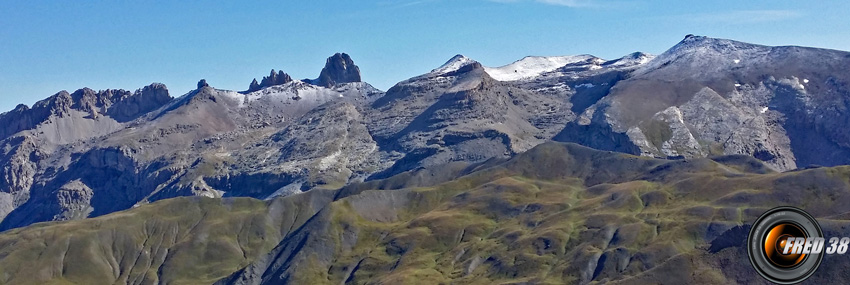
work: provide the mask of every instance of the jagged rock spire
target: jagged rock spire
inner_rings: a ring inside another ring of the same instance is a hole
[[[255,77],[250,84],[249,87],[248,91],[251,92],[261,89],[261,87],[257,81]]]
[[[256,91],[266,87],[285,84],[293,81],[291,77],[286,73],[281,70],[281,71],[276,72],[273,68],[270,72],[269,76],[263,77],[261,82],[257,83],[256,77],[249,86],[248,92]]]

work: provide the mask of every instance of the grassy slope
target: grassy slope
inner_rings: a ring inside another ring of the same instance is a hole
[[[274,251],[277,261],[254,265],[221,283],[289,282],[296,284],[336,284],[340,282],[398,284],[433,284],[450,283],[493,284],[525,282],[557,284],[602,281],[654,283],[720,283],[760,281],[741,252],[746,233],[745,225],[769,208],[780,205],[799,205],[821,218],[850,211],[850,167],[825,168],[786,173],[774,173],[752,158],[736,156],[708,159],[665,161],[592,150],[574,145],[553,143],[542,145],[511,160],[440,185],[389,191],[369,190],[351,193],[333,203],[292,238],[284,240]],[[837,227],[846,226],[843,220],[829,220]]]
[[[0,234],[0,283],[122,283],[166,281],[170,283],[210,283],[227,276],[221,283],[250,283],[337,284],[345,281],[353,283],[418,284],[462,283],[483,284],[524,282],[557,284],[594,282],[657,283],[747,283],[760,281],[750,267],[741,244],[746,237],[745,226],[768,208],[780,205],[798,205],[822,219],[826,232],[840,234],[848,225],[844,220],[850,210],[850,167],[823,168],[775,174],[750,157],[666,161],[592,150],[572,144],[546,143],[510,160],[439,171],[426,171],[348,187],[340,191],[314,191],[266,203],[249,199],[220,200],[197,198],[173,199],[94,219],[61,223],[40,224]],[[824,269],[813,276],[813,281],[843,278]],[[824,266],[838,268],[844,261],[828,257]]]
[[[316,211],[314,204],[324,204],[330,201],[331,193],[318,191],[310,195],[267,203],[250,198],[218,199],[195,197],[170,199],[129,210],[91,219],[54,223],[42,223],[0,234],[0,284],[96,284],[115,283],[150,284],[161,282],[176,284],[211,283],[248,264],[274,247],[288,231],[299,226]]]

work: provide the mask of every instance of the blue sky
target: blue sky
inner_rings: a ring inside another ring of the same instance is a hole
[[[85,86],[95,89],[120,88],[134,90],[152,82],[164,82],[175,98],[193,89],[198,79],[205,78],[215,88],[245,90],[253,78],[267,75],[270,69],[282,69],[294,78],[316,78],[327,57],[336,52],[348,52],[360,67],[365,81],[385,90],[397,82],[429,71],[459,52],[488,66],[504,65],[528,55],[556,55],[589,54],[611,59],[636,51],[659,54],[690,33],[770,45],[798,45],[850,50],[850,22],[846,17],[850,1],[713,1],[487,0],[399,0],[349,1],[214,2],[210,1],[17,1],[0,1],[0,111],[9,110],[19,103],[31,104],[62,89],[71,91]]]

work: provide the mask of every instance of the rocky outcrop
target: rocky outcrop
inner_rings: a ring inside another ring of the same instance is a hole
[[[318,86],[331,87],[338,84],[356,82],[361,82],[361,76],[359,68],[353,61],[349,55],[345,53],[337,53],[327,59],[325,66],[322,70],[318,78],[311,81]]]
[[[27,201],[30,197],[30,189],[35,181],[36,172],[38,168],[37,163],[40,157],[43,155],[32,138],[27,136],[23,136],[2,140],[0,159],[3,163],[2,168],[2,177],[0,177],[0,220],[4,219],[9,213]]]
[[[277,85],[281,85],[292,81],[292,78],[281,70],[276,75],[273,69],[272,69],[269,76],[263,78],[261,82],[260,87],[267,87]]]
[[[92,189],[79,180],[73,180],[62,186],[57,192],[55,196],[57,200],[56,204],[61,208],[58,212],[52,219],[58,221],[86,218],[94,210],[91,205],[91,200],[94,193]]]
[[[286,84],[293,81],[291,77],[287,74],[282,71],[282,70],[276,73],[274,69],[272,69],[269,76],[263,77],[261,83],[257,83],[256,78],[252,81],[247,92],[253,92],[267,87]]]

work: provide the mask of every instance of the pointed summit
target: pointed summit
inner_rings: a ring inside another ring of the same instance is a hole
[[[255,77],[249,85],[249,87],[248,92],[252,92],[261,89],[261,87],[257,81]]]
[[[331,87],[337,84],[353,82],[361,82],[361,76],[359,68],[353,61],[349,55],[345,53],[337,53],[327,59],[325,66],[316,80],[312,80],[313,84],[326,87]]]
[[[432,74],[444,74],[452,72],[457,71],[463,67],[472,64],[477,64],[478,62],[462,55],[461,54],[457,54],[449,60],[444,64],[437,68],[431,71]]]

